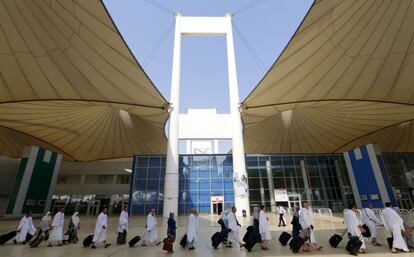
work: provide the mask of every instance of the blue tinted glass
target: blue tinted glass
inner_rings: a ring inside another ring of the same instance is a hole
[[[147,167],[140,167],[136,169],[135,177],[138,178],[147,178]]]
[[[185,212],[185,204],[183,203],[179,203],[178,206],[178,210],[179,214],[184,214]]]
[[[160,177],[160,167],[150,167],[148,170],[148,178],[152,178],[156,179],[154,178],[159,179]]]
[[[152,167],[160,167],[161,165],[161,157],[150,157],[149,160],[149,166]]]
[[[210,192],[208,191],[200,191],[199,193],[199,197],[198,201],[201,202],[206,202],[210,203]]]
[[[214,178],[215,178],[223,176],[223,166],[219,165],[221,166],[212,166],[211,169],[211,177]]]
[[[136,166],[139,167],[147,167],[148,165],[148,157],[137,157],[136,162],[137,160]]]
[[[209,213],[210,213],[210,208],[211,208],[209,203],[199,203],[198,209],[200,213],[204,214]]]
[[[223,164],[225,165],[223,166],[233,166],[233,160],[231,155],[227,155]]]
[[[148,179],[147,182],[147,191],[158,191],[159,189],[159,182],[161,182],[157,179]]]
[[[233,190],[233,181],[231,180],[225,180],[224,183],[224,189],[227,190]]]
[[[134,204],[132,207],[132,213],[139,215],[145,214],[144,209],[144,204]]]
[[[210,179],[200,179],[199,182],[199,190],[210,190]]]
[[[224,191],[224,201],[227,202],[234,202],[234,192],[231,190],[226,190],[228,191]]]
[[[194,179],[198,178],[198,171],[196,167],[189,167],[186,172],[185,168],[184,171],[185,174],[187,171],[188,175],[186,175],[190,178],[194,178]]]
[[[142,178],[143,179],[136,179],[135,182],[135,189],[138,190],[145,191],[146,189],[146,180]]]
[[[189,180],[191,179],[187,180],[188,186],[187,186],[189,190],[198,190],[198,184],[199,186],[198,180],[194,179]]]
[[[215,179],[211,181],[211,189],[214,190],[222,190],[223,188],[223,181],[220,179]]]
[[[164,178],[165,176],[165,167],[161,167],[161,171],[160,169],[161,175],[160,173],[160,178]]]
[[[161,157],[161,167],[164,167],[165,169],[166,165],[166,157]]]
[[[257,167],[258,165],[258,160],[257,156],[248,156],[245,158],[247,159],[246,164],[248,167]]]
[[[186,214],[190,213],[190,212],[192,208],[196,208],[197,210],[197,202],[186,202],[185,205],[185,210]]]
[[[180,191],[184,190],[188,189],[186,187],[186,180],[184,179],[179,179],[179,190],[182,190]]]
[[[162,191],[164,190],[164,184],[165,180],[164,179],[160,179],[159,182],[159,190]]]
[[[210,178],[210,168],[208,167],[200,167],[199,170],[199,178]]]
[[[194,203],[198,202],[198,192],[194,191],[187,191],[186,193],[186,197],[185,202],[188,203]]]
[[[224,193],[223,189],[216,189],[218,190],[213,190],[211,191],[211,195],[218,196],[223,196],[224,194]]]
[[[179,193],[178,197],[179,195],[178,200],[180,202],[184,202],[185,200],[186,195],[187,195],[186,191],[179,191]]]

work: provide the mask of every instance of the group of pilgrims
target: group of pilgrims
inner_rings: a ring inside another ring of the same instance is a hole
[[[346,248],[351,254],[366,253],[365,237],[371,237],[373,246],[381,246],[377,239],[377,225],[382,224],[392,237],[387,238],[391,253],[404,252],[409,252],[408,244],[411,248],[414,243],[411,228],[405,225],[403,220],[390,203],[386,203],[382,218],[377,217],[371,205],[361,210],[362,218],[358,218],[356,205],[350,205],[348,209],[344,209],[344,224],[346,228],[341,236],[335,234],[329,241],[331,246],[336,248],[344,235],[348,234],[349,241]],[[223,211],[218,222],[221,226],[221,230],[213,235],[211,239],[214,248],[221,244],[225,247],[231,248],[235,246],[246,249],[250,252],[257,242],[263,250],[269,250],[269,243],[272,239],[270,231],[270,223],[265,206],[253,208],[252,223],[248,228],[242,240],[240,237],[241,227],[236,215],[237,210],[235,206],[229,211]],[[75,212],[70,219],[66,233],[64,233],[64,208],[60,208],[53,218],[49,212],[40,220],[40,228],[37,232],[33,223],[31,211],[27,213],[21,220],[17,229],[14,244],[24,244],[29,243],[33,247],[38,246],[34,242],[48,241],[48,247],[55,245],[60,246],[66,243],[78,243],[77,232],[80,228],[79,212]],[[301,208],[295,206],[292,221],[292,234],[283,232],[278,241],[287,246],[288,239],[292,252],[302,252],[320,251],[322,247],[318,246],[314,230],[314,224],[308,204],[304,202]],[[170,213],[167,224],[167,234],[163,241],[159,241],[157,229],[157,221],[156,210],[152,209],[146,219],[145,232],[143,236],[141,246],[156,245],[163,243],[163,250],[173,254],[173,245],[175,241],[177,228],[174,213]],[[106,248],[112,245],[106,241],[108,224],[107,213],[107,208],[104,208],[97,218],[94,234],[88,236],[83,242],[83,246],[95,249],[97,243],[101,243]],[[181,246],[190,250],[194,250],[198,232],[198,214],[196,209],[192,209],[188,217],[186,233],[180,241]],[[126,244],[129,218],[127,206],[121,213],[119,219],[117,241],[118,245]],[[279,226],[286,226],[285,216],[286,212],[283,207],[279,207]],[[129,241],[129,246],[133,247],[142,237],[136,236]],[[294,251],[291,247],[298,247]]]

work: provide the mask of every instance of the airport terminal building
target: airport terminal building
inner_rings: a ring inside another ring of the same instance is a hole
[[[315,1],[283,51],[261,80],[244,100],[240,99],[233,36],[232,14],[216,17],[194,17],[176,13],[175,18],[171,94],[167,102],[131,52],[101,0],[69,1],[25,1],[0,3],[0,94],[0,156],[1,171],[0,190],[0,216],[18,217],[31,208],[36,216],[63,205],[93,216],[104,206],[110,207],[110,213],[115,213],[128,204],[132,215],[143,215],[154,207],[166,217],[169,212],[184,214],[194,207],[202,214],[218,214],[234,205],[238,208],[238,215],[249,214],[253,206],[264,205],[274,212],[278,204],[291,208],[306,200],[315,208],[328,208],[339,213],[349,202],[355,202],[360,209],[370,203],[379,209],[386,201],[405,209],[414,209],[414,31],[413,25],[414,9],[409,1],[351,1],[325,0]],[[180,114],[181,38],[187,36],[223,36],[226,40],[230,112],[218,113],[213,109],[190,110]],[[197,148],[180,155],[179,146],[180,140],[211,142]],[[231,150],[223,155],[216,152],[216,140],[232,140]],[[34,11],[29,14],[14,15],[17,9]]]

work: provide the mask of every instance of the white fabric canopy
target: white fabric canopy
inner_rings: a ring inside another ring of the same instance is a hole
[[[20,158],[24,145],[37,145],[63,153],[66,159],[88,161],[93,160],[128,157],[134,154],[164,153],[166,148],[164,124],[168,116],[166,101],[157,90],[133,56],[113,22],[101,0],[19,0],[0,0],[0,154]]]
[[[379,144],[383,152],[414,152],[414,1],[410,0],[395,0],[391,1],[373,0],[316,0],[279,58],[253,91],[243,102],[243,114],[245,146],[247,153],[323,153],[340,152],[369,143]]]

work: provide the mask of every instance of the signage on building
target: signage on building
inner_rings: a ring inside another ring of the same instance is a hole
[[[281,188],[277,188],[279,189],[274,189],[275,201],[278,202],[288,202],[289,200],[287,189]]]

